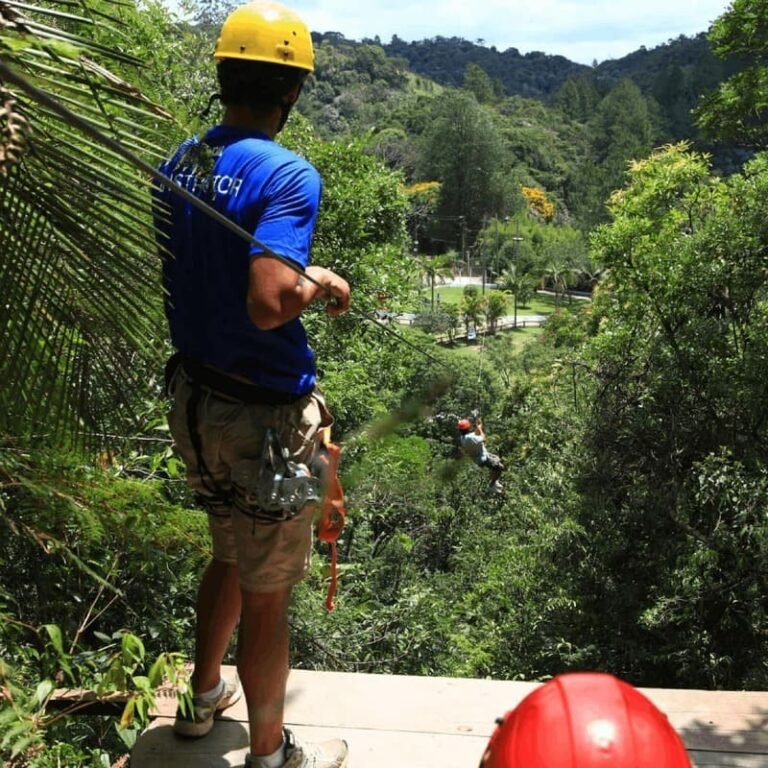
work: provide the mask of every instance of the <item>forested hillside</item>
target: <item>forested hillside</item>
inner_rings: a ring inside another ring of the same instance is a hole
[[[314,164],[325,182],[312,263],[335,270],[352,285],[352,311],[336,321],[314,307],[305,322],[340,444],[348,520],[339,542],[340,580],[336,611],[324,610],[328,548],[317,542],[309,576],[293,593],[291,664],[301,668],[539,680],[569,669],[604,670],[645,686],[740,689],[768,687],[768,410],[768,181],[765,46],[767,0],[749,0],[720,19],[711,33],[587,69],[556,57],[496,52],[477,43],[437,39],[427,44],[352,42],[330,34],[316,36],[316,70],[279,140]],[[211,48],[221,9],[201,2],[197,23],[181,22],[161,7],[83,0],[80,12],[55,1],[0,9],[0,282],[5,296],[0,316],[0,761],[16,768],[110,765],[128,754],[163,676],[188,696],[186,663],[194,646],[195,590],[211,549],[206,525],[169,438],[162,370],[170,352],[146,169],[102,141],[105,136],[153,166],[184,136],[219,121]],[[490,447],[506,464],[502,495],[489,493],[487,474],[457,452],[457,419],[481,414]],[[129,692],[129,703],[121,718],[56,712],[48,707],[53,692],[63,686]],[[739,148],[727,172],[699,150],[710,146]],[[473,279],[467,288],[445,284],[457,277]],[[66,109],[92,126],[87,135]],[[31,85],[65,110],[55,111]]]
[[[643,49],[618,60],[606,61],[592,68],[542,54],[521,55],[513,49],[503,52],[453,37],[406,43],[395,38],[387,45],[375,40],[351,41],[336,33],[315,34],[318,61],[316,77],[309,83],[301,109],[326,138],[368,134],[372,149],[392,167],[401,170],[410,182],[443,181],[433,177],[433,160],[424,165],[436,112],[449,93],[466,92],[474,96],[475,110],[488,116],[491,135],[498,137],[502,151],[495,161],[506,175],[511,168],[521,183],[540,187],[557,202],[559,217],[585,229],[607,219],[603,201],[622,182],[627,160],[647,153],[654,146],[686,139],[699,149],[714,154],[715,166],[728,173],[735,171],[750,154],[732,144],[714,143],[696,127],[693,111],[702,96],[745,65],[741,59],[716,57],[704,33],[690,39],[684,36],[648,51]],[[483,222],[456,207],[439,212],[444,218],[464,216],[476,236]],[[460,156],[456,162],[471,172],[489,173],[482,159]],[[434,236],[460,250],[460,228],[449,234],[440,226]],[[502,207],[515,207],[509,198]]]

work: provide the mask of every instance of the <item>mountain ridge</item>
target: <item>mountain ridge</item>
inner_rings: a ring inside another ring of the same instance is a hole
[[[594,66],[574,62],[561,55],[535,51],[523,53],[513,46],[501,52],[494,46],[486,46],[458,37],[437,36],[408,43],[394,34],[389,43],[383,43],[379,37],[352,40],[337,32],[312,32],[316,44],[327,42],[333,45],[362,46],[377,46],[390,58],[400,61],[413,73],[428,78],[441,85],[461,88],[468,64],[480,66],[490,78],[501,86],[503,94],[550,100],[567,80],[592,75],[596,82],[614,83],[625,77],[632,78],[645,93],[651,93],[660,77],[668,76],[670,68],[680,67],[689,78],[691,69],[699,70],[692,84],[695,89],[710,88],[722,79],[729,67],[715,57],[704,31],[693,36],[682,35],[651,48],[641,47],[620,58],[606,60]]]

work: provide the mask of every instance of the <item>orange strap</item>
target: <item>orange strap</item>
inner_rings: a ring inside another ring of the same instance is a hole
[[[323,433],[324,458],[327,466],[324,471],[325,485],[325,494],[322,501],[320,514],[316,527],[316,534],[318,539],[329,544],[331,555],[331,577],[326,599],[326,607],[330,612],[335,606],[333,600],[337,585],[337,541],[344,526],[346,514],[344,503],[344,493],[338,477],[338,469],[341,450],[339,446],[330,441],[330,428],[324,428]]]

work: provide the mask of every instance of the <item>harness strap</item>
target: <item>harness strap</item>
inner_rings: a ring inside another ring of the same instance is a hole
[[[248,404],[285,405],[296,402],[305,396],[287,392],[275,391],[258,385],[242,381],[186,356],[182,356],[180,362],[189,378],[197,384],[211,390],[216,394]]]
[[[345,523],[346,514],[343,490],[338,475],[338,468],[341,448],[330,440],[331,431],[329,426],[323,429],[322,449],[319,459],[325,466],[323,470],[325,481],[325,492],[321,507],[320,515],[316,527],[317,539],[329,544],[331,557],[331,576],[325,604],[328,611],[332,611],[336,607],[333,600],[337,587],[337,542]]]
[[[202,396],[202,390],[197,380],[191,380],[192,391],[186,405],[186,417],[189,436],[199,468],[201,481],[206,490],[216,498],[219,503],[227,503],[231,497],[230,493],[222,489],[216,481],[209,469],[204,459],[202,441],[199,429],[198,409]]]

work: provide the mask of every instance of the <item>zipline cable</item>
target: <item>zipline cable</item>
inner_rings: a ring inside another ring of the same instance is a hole
[[[310,275],[299,265],[274,251],[247,231],[182,186],[130,151],[116,140],[110,137],[58,102],[49,95],[12,70],[0,60],[0,80],[5,80],[15,84],[38,102],[87,135],[107,147],[130,164],[146,173],[162,185],[175,193],[242,239],[262,250],[264,254],[277,260],[305,279],[322,289],[330,301],[334,299],[328,288]],[[350,313],[368,321],[393,336],[401,343],[408,346],[442,367],[451,368],[447,363],[434,356],[385,325],[376,318],[360,310],[350,308]]]
[[[479,352],[478,380],[476,389],[477,393],[475,410],[479,415],[480,395],[480,388],[483,365],[483,355],[487,332],[487,327],[486,331],[483,335]]]
[[[285,257],[276,253],[244,229],[182,186],[159,171],[150,164],[135,155],[116,140],[108,136],[79,116],[62,105],[46,93],[30,83],[26,79],[9,69],[4,63],[0,60],[0,76],[19,86],[36,100],[54,112],[72,125],[107,147],[135,167],[143,171],[160,183],[205,213],[217,222],[246,241],[262,250],[266,255],[276,259],[312,283],[319,287],[331,298],[330,291],[318,281],[310,276],[300,267]]]

